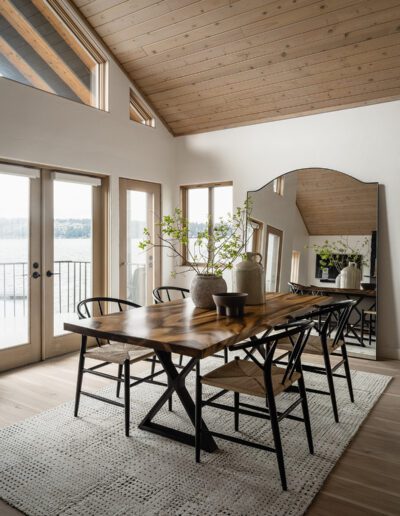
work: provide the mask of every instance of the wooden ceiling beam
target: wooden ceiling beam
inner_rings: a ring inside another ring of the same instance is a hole
[[[50,93],[55,93],[52,87],[43,79],[40,76],[14,49],[10,46],[4,38],[0,34],[0,52],[18,71],[31,85],[42,90],[46,91]]]
[[[79,41],[71,29],[67,27],[64,20],[63,21],[46,0],[31,0],[32,3],[43,16],[52,26],[64,40],[68,45],[86,66],[91,71],[97,64],[91,55]]]
[[[49,66],[71,89],[85,104],[91,104],[91,93],[84,83],[79,79],[73,71],[58,55],[49,45],[46,41],[19,11],[14,6],[9,0],[0,0],[0,12],[4,17],[35,51]]]

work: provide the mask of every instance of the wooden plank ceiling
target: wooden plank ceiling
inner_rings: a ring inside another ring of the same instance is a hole
[[[81,11],[175,135],[187,134],[274,120],[398,99],[400,95],[400,0],[105,0],[72,0]]]
[[[310,235],[370,235],[372,231],[377,230],[377,204],[378,188],[377,184],[370,184],[361,182],[345,174],[331,170],[314,168],[316,169],[304,169],[297,171],[297,193],[296,202],[305,224]]]

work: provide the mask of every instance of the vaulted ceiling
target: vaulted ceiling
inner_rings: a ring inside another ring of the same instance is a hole
[[[374,183],[363,183],[348,175],[332,170],[313,168],[297,170],[297,191],[296,202],[305,224],[310,235],[369,235],[377,229],[377,220],[378,186]]]
[[[72,0],[101,37],[130,76],[175,135],[187,134],[274,120],[392,100],[400,98],[400,0],[127,0]]]

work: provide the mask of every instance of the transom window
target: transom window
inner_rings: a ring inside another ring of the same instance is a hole
[[[66,0],[1,0],[0,5],[0,76],[76,101],[101,109],[107,109],[106,88],[106,74],[107,62],[102,52],[89,31]]]
[[[130,119],[135,122],[151,127],[155,128],[155,119],[148,108],[144,104],[134,92],[130,89],[130,106],[129,104],[130,112]]]
[[[183,186],[181,188],[183,217],[188,220],[188,245],[183,247],[184,264],[193,263],[206,263],[208,258],[208,250],[207,246],[200,248],[195,244],[198,232],[207,231],[211,237],[213,225],[221,219],[232,213],[233,203],[233,189],[232,182],[224,182],[222,183],[217,183]]]
[[[277,195],[283,196],[284,194],[284,177],[282,176],[277,178],[273,181],[273,189],[274,193],[279,194]]]

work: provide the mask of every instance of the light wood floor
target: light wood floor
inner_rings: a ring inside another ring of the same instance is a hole
[[[351,368],[393,376],[393,380],[332,472],[323,488],[308,511],[309,516],[330,516],[337,514],[344,516],[365,516],[400,515],[400,361],[386,361],[374,362],[351,358]],[[72,354],[22,368],[0,375],[0,426],[12,424],[73,398],[76,378],[77,354]],[[91,376],[86,379],[88,388],[96,389],[105,385],[104,380]],[[21,514],[0,501],[0,516]]]

